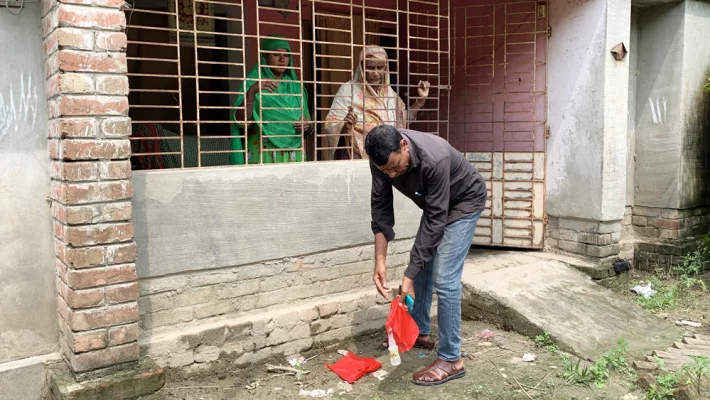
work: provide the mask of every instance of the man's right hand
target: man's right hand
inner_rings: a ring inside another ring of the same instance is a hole
[[[378,291],[385,299],[389,300],[388,291],[391,289],[387,286],[386,269],[386,263],[376,263],[374,272],[373,276],[373,280]]]

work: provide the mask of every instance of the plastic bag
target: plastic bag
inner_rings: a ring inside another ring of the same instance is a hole
[[[365,375],[375,371],[381,367],[381,363],[372,357],[359,357],[350,352],[349,352],[335,363],[331,365],[326,364],[326,367],[338,375],[342,379],[348,383],[352,384]]]
[[[419,335],[419,330],[417,325],[403,304],[400,304],[399,299],[395,298],[391,303],[390,311],[385,325],[387,329],[392,329],[392,332],[400,353],[404,353],[410,350],[415,343]]]

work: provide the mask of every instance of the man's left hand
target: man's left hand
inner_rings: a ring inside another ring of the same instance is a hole
[[[414,292],[413,284],[413,280],[405,276],[404,275],[401,287],[400,299],[400,303],[404,304],[405,303],[405,299],[408,294],[413,298],[415,297]]]

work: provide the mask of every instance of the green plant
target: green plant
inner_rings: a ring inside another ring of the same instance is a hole
[[[710,357],[704,356],[689,356],[693,359],[693,363],[685,365],[682,370],[690,376],[691,383],[695,384],[698,394],[701,394],[701,382],[703,378],[710,376]]]
[[[477,399],[479,398],[479,395],[487,394],[491,394],[491,391],[486,388],[486,385],[473,385],[472,387],[467,390],[467,394],[472,395]]]
[[[707,82],[704,86],[704,88],[706,91],[710,91],[710,76],[708,79],[708,84]]]
[[[673,267],[673,271],[680,277],[692,277],[700,275],[704,270],[705,267],[710,260],[710,251],[704,241],[696,250],[685,255],[678,264]]]
[[[677,372],[656,376],[656,382],[650,385],[649,389],[646,392],[647,400],[668,400],[675,399],[674,393],[678,388],[681,381],[681,374]]]
[[[667,286],[656,276],[652,276],[647,281],[657,293],[650,297],[638,296],[636,300],[638,305],[651,312],[659,312],[674,306],[676,302],[676,293],[675,286]]]
[[[544,348],[552,353],[556,353],[559,351],[559,347],[553,342],[550,336],[549,332],[544,332],[543,334],[535,337],[535,343],[538,348]]]
[[[628,345],[623,339],[618,339],[617,345],[590,365],[584,365],[580,359],[575,365],[570,361],[568,356],[563,356],[563,364],[565,368],[563,375],[567,383],[577,385],[588,386],[593,383],[597,387],[603,387],[611,376],[611,372],[614,371],[628,375],[633,375],[633,371],[629,366],[625,358]]]
[[[575,365],[573,364],[567,355],[563,355],[562,357],[564,369],[563,376],[567,384],[585,386],[589,386],[591,379],[591,374],[589,373],[589,369],[587,365],[581,365],[582,360],[580,358]]]

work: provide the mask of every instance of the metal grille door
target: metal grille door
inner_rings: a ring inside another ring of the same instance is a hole
[[[547,12],[546,1],[519,1],[497,2],[479,1],[452,1],[452,27],[451,31],[453,67],[449,141],[473,163],[487,180],[489,198],[474,239],[475,244],[523,248],[542,248],[544,232],[544,201],[546,110],[546,86]]]

